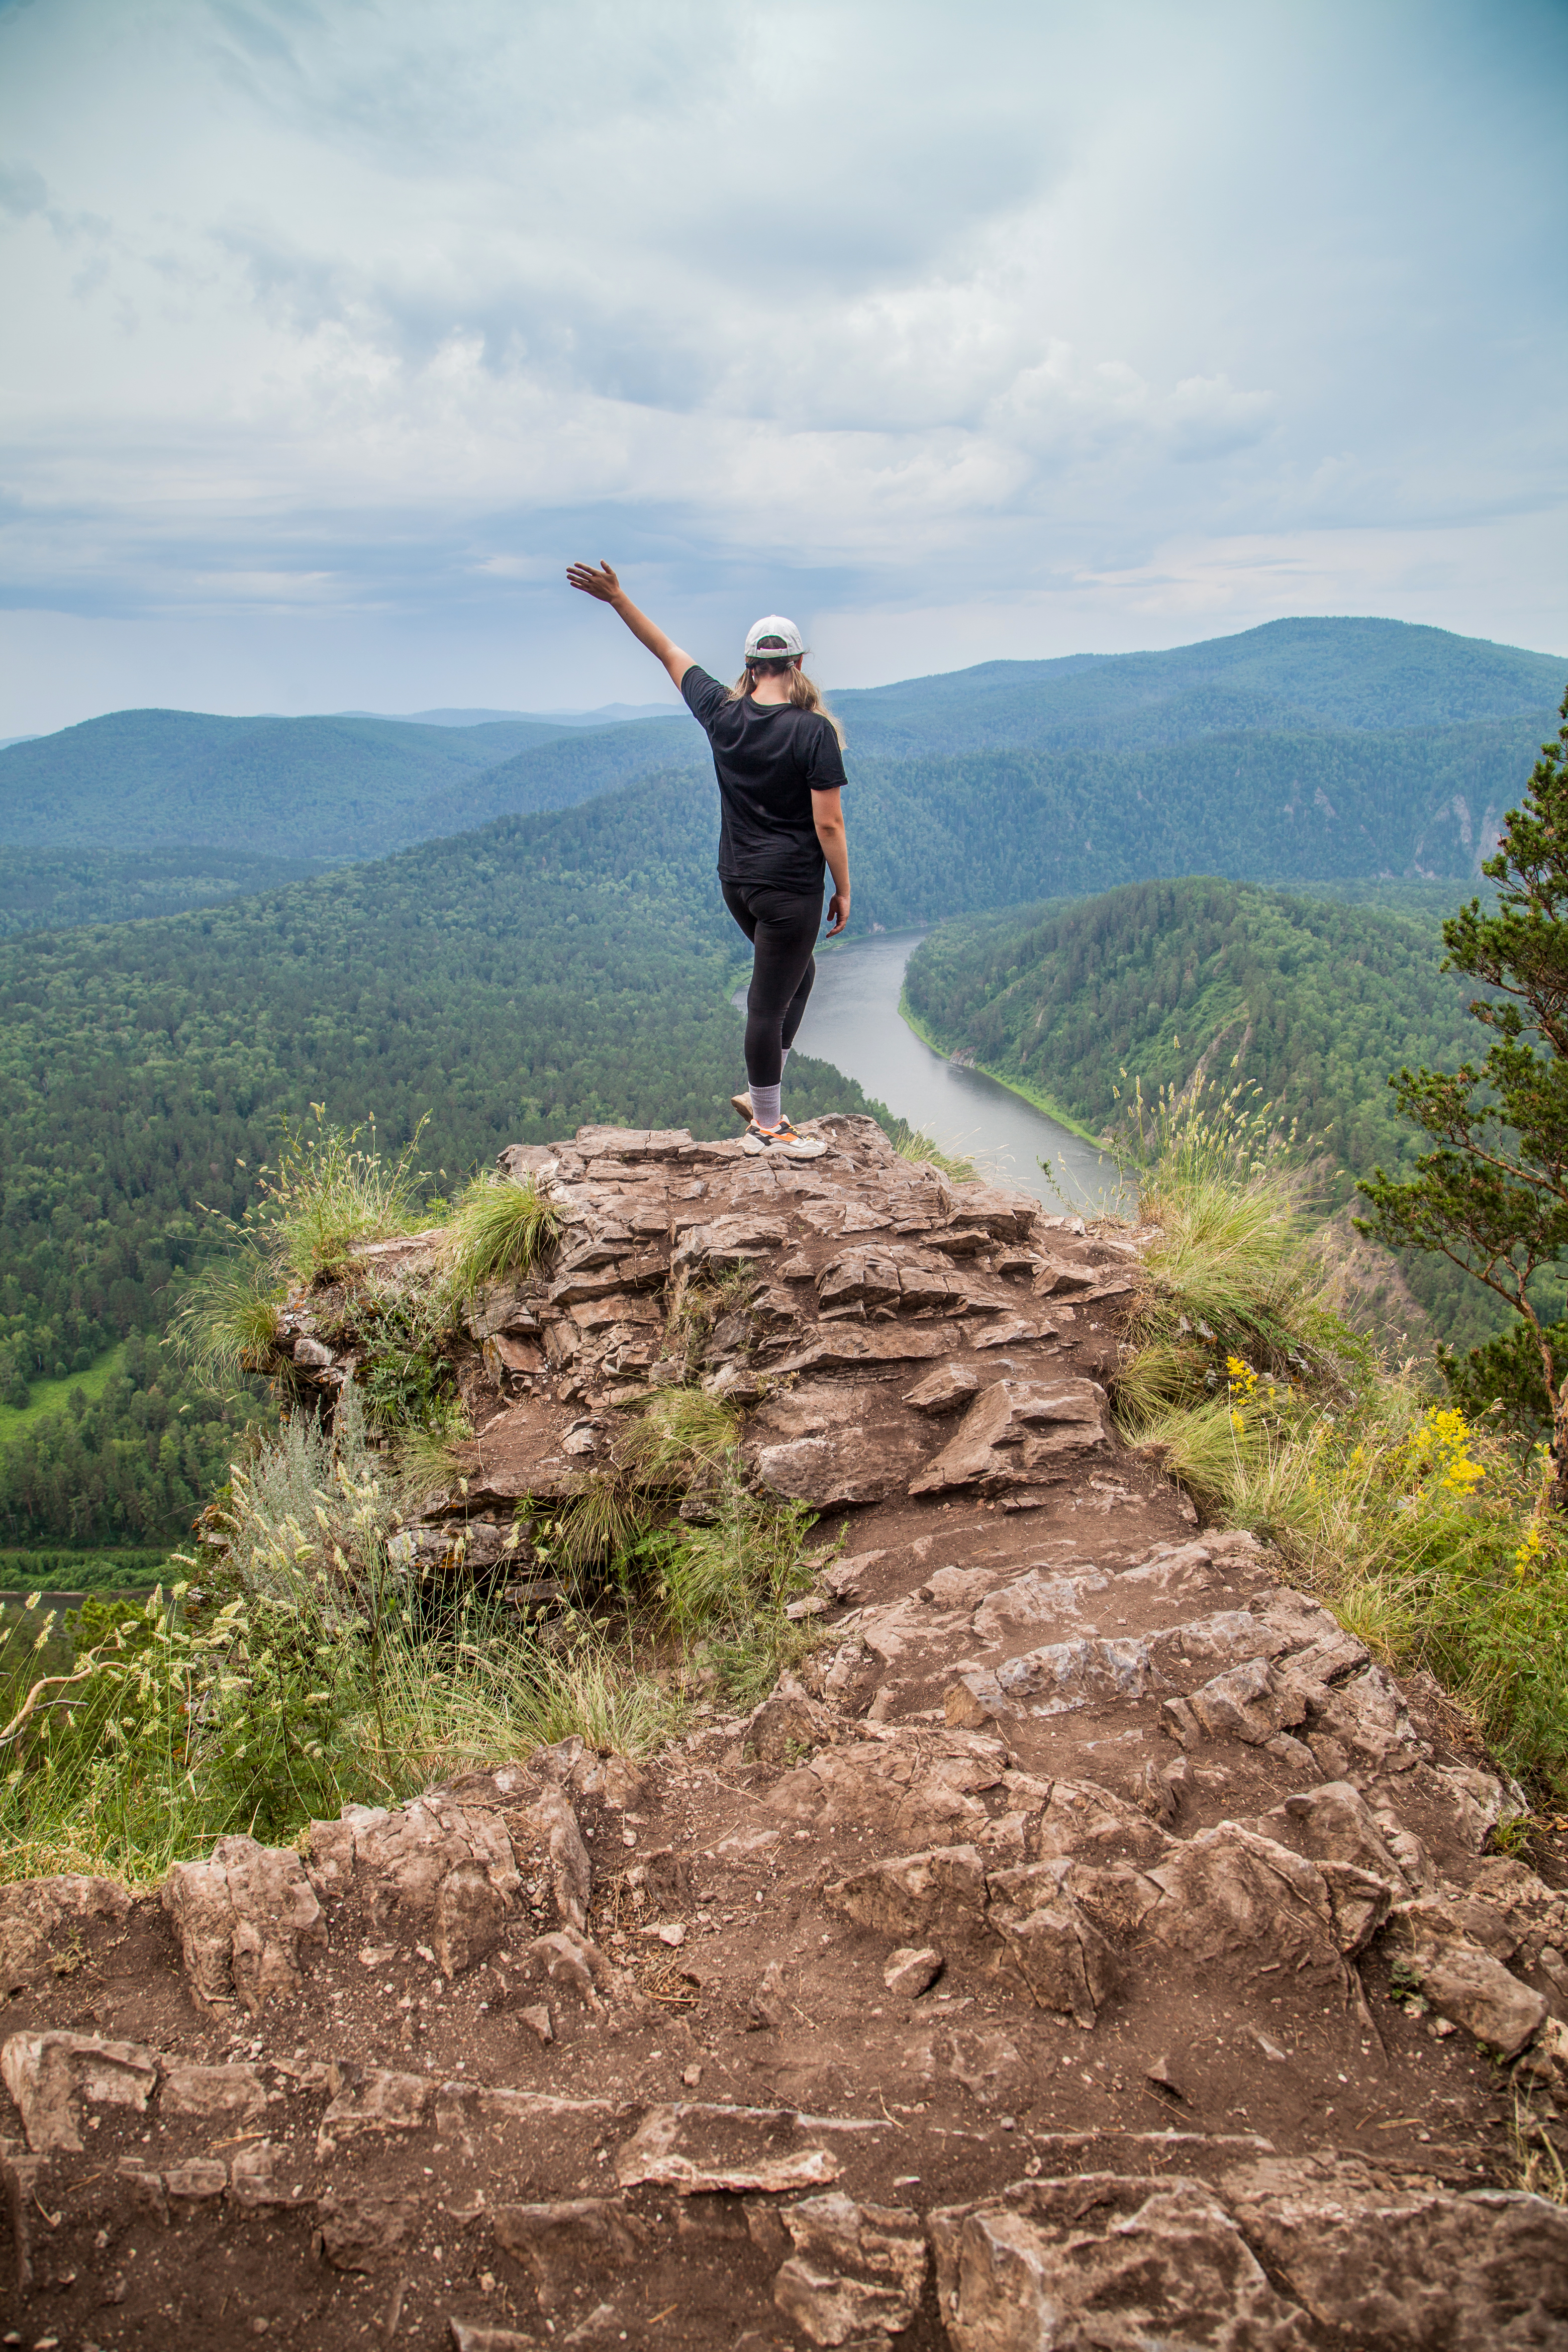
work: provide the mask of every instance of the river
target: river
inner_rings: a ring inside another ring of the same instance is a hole
[[[904,970],[922,934],[900,934],[852,941],[817,952],[817,978],[797,1043],[799,1050],[828,1061],[945,1150],[974,1159],[982,1169],[1060,1209],[1064,1195],[1077,1211],[1097,1212],[1113,1202],[1118,1190],[1115,1166],[1107,1157],[990,1077],[973,1069],[957,1067],[924,1044],[900,1017],[898,1010]]]

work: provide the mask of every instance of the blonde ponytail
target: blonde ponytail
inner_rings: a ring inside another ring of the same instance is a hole
[[[789,671],[788,703],[791,707],[815,712],[823,717],[832,729],[842,751],[846,740],[842,725],[824,704],[817,685],[792,662],[758,660],[750,662],[730,690],[730,699],[740,699],[752,693],[758,675],[774,676],[786,667]]]

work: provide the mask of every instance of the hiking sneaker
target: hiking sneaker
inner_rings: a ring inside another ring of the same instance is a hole
[[[822,1140],[802,1137],[786,1118],[773,1129],[764,1129],[752,1120],[742,1140],[742,1149],[750,1157],[769,1153],[795,1160],[810,1160],[825,1155],[828,1147]]]
[[[753,1105],[749,1092],[743,1092],[730,1097],[731,1105],[742,1120],[751,1125],[754,1119]]]

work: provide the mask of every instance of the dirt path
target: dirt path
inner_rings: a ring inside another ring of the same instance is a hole
[[[824,1510],[819,1645],[751,1720],[713,1717],[643,1769],[566,1742],[381,1813],[317,1826],[302,1855],[232,1840],[142,1902],[83,1880],[0,1890],[13,2277],[0,2292],[11,2344],[116,2347],[573,2346],[1082,2347],[1479,2347],[1568,2345],[1568,2215],[1518,2189],[1506,2126],[1525,2095],[1550,2132],[1568,2088],[1568,1903],[1489,1843],[1508,1793],[1448,1738],[1426,1694],[1394,1685],[1246,1538],[1201,1532],[1186,1502],[1118,1440],[1103,1397],[1129,1251],[987,1186],[951,1188],[894,1159],[868,1121],[825,1121],[829,1160],[780,1171],[683,1138],[596,1133],[515,1160],[545,1168],[569,1223],[552,1279],[486,1302],[462,1370],[480,1435],[466,1507],[471,1556],[499,1544],[515,1496],[567,1491],[626,1397],[662,1379],[669,1287],[749,1257],[760,1284],[710,1334],[704,1377],[751,1407],[744,1443],[759,1480]],[[289,1344],[327,1389],[345,1370],[301,1314]],[[452,1541],[457,1508],[413,1535],[426,1554]]]

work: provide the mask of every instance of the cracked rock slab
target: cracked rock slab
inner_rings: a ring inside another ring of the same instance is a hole
[[[940,2307],[954,2352],[1314,2352],[1314,2332],[1304,2312],[1277,2293],[1237,2224],[1209,2188],[1181,2177],[1158,2182],[1089,2173],[1074,2179],[1017,2183],[996,2200],[940,2210],[929,2217],[938,2272]]]
[[[247,1836],[227,1836],[217,1840],[210,1859],[174,1865],[162,1891],[162,1901],[179,1936],[189,1988],[198,2006],[212,2008],[237,1999],[253,2017],[271,1996],[293,1993],[301,1981],[301,1946],[324,1946],[327,1938],[320,1903],[296,1851],[264,1847]]]
[[[955,1434],[908,1488],[911,1496],[954,1491],[972,1486],[984,1490],[1055,1482],[1063,1459],[1105,1444],[1107,1398],[1100,1384],[1088,1380],[1029,1381],[1009,1378],[994,1381],[973,1402]]]
[[[62,2032],[16,2033],[0,2050],[0,2075],[21,2114],[29,2149],[36,2154],[83,2151],[79,2117],[83,2106],[120,2106],[143,2114],[160,2074],[158,2053],[143,2045]]]

